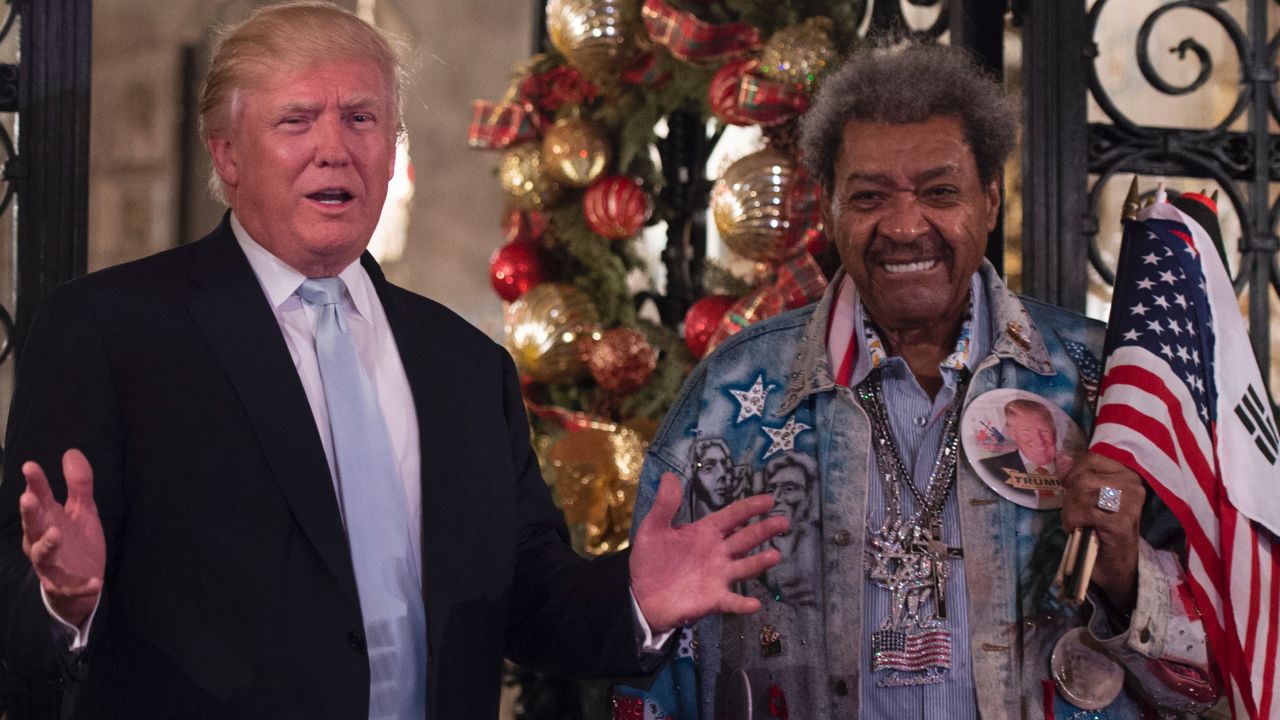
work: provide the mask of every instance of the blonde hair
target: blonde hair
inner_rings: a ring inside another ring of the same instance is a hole
[[[403,133],[403,93],[405,74],[401,61],[399,43],[348,11],[330,3],[313,0],[300,0],[257,8],[243,22],[222,29],[214,38],[214,52],[199,100],[200,137],[205,144],[212,137],[226,135],[234,124],[238,93],[254,84],[258,74],[267,66],[281,64],[293,68],[303,68],[321,60],[344,59],[365,59],[373,61],[383,75],[385,87],[391,91],[396,135]],[[209,179],[209,190],[216,200],[226,203],[226,190],[214,168]]]

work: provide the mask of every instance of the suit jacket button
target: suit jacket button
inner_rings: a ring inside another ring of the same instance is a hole
[[[845,680],[837,680],[834,684],[834,692],[839,696],[844,696],[848,695],[849,689]]]
[[[846,530],[839,530],[834,534],[833,539],[836,544],[840,546],[848,546],[851,540],[851,534]]]
[[[347,638],[348,642],[352,649],[358,652],[362,652],[366,649],[366,645],[364,639],[360,633],[356,631],[352,631],[348,633]]]

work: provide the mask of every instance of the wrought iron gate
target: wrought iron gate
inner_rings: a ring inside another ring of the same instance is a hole
[[[1105,27],[1107,11],[1122,4],[1113,1],[1047,2],[1020,0],[1014,14],[1023,21],[1027,119],[1025,138],[1026,206],[1023,243],[1025,292],[1073,309],[1084,309],[1090,269],[1108,286],[1115,276],[1099,243],[1101,206],[1110,179],[1119,174],[1147,176],[1194,178],[1222,190],[1221,214],[1239,217],[1237,250],[1229,255],[1235,286],[1245,299],[1253,351],[1266,378],[1272,362],[1271,325],[1280,282],[1276,228],[1280,217],[1280,203],[1271,201],[1272,183],[1280,181],[1280,138],[1271,128],[1280,118],[1276,63],[1280,34],[1275,32],[1274,0],[1175,0],[1160,3],[1134,27],[1130,57],[1150,91],[1168,98],[1188,96],[1203,88],[1224,64],[1240,68],[1229,107],[1221,119],[1201,127],[1162,127],[1139,123],[1116,100],[1114,89],[1106,86],[1099,67],[1099,32]],[[1191,14],[1196,31],[1170,46],[1153,48],[1156,28],[1177,13]],[[1155,53],[1167,51],[1196,70],[1193,79],[1174,83],[1158,71]],[[1214,57],[1204,39],[1212,31],[1226,35],[1232,57]],[[1103,115],[1099,122],[1087,122],[1087,100],[1092,100]],[[1150,177],[1141,182],[1148,191],[1157,183]]]
[[[3,188],[0,192],[0,356],[0,392],[5,416],[12,387],[14,360],[41,300],[58,284],[85,272],[87,235],[91,26],[90,0],[7,0],[7,11],[0,25],[0,151],[3,155]],[[57,686],[18,686],[0,666],[0,715],[12,719],[57,717],[60,695]]]

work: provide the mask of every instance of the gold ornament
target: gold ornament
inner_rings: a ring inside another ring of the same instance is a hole
[[[570,432],[554,444],[549,453],[557,493],[566,521],[586,552],[593,555],[602,555],[628,547],[632,510],[643,460],[645,442],[637,432],[621,425],[615,431],[592,429]]]
[[[536,143],[525,143],[509,149],[504,154],[500,165],[499,174],[501,185],[511,205],[522,210],[544,210],[553,205],[560,196],[563,189],[548,172],[542,154],[541,147]]]
[[[546,171],[558,182],[574,187],[585,187],[601,176],[610,161],[611,151],[607,138],[596,125],[577,117],[559,119],[544,135],[542,147],[542,158]]]
[[[542,283],[530,289],[516,301],[507,306],[504,319],[506,343],[520,371],[537,382],[552,383],[572,379],[585,370],[579,341],[596,331],[599,323],[597,312],[587,296],[573,286],[563,283]]]
[[[643,32],[640,10],[640,0],[549,0],[546,6],[547,30],[553,45],[570,63],[595,81],[605,81],[630,67],[642,52],[635,39]]]
[[[713,186],[710,199],[710,206],[715,224],[725,244],[741,256],[758,262],[775,263],[786,259],[796,247],[805,228],[793,226],[802,209],[798,205],[817,200],[805,197],[796,188],[800,171],[794,159],[778,150],[767,148],[744,157],[731,164]]]
[[[831,65],[838,56],[831,38],[833,23],[828,17],[813,17],[801,23],[778,31],[771,36],[762,48],[759,71],[765,75],[806,91],[811,91],[817,80]]]

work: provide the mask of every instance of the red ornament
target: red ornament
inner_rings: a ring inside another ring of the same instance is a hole
[[[649,343],[647,338],[640,330],[618,327],[604,332],[599,340],[592,344],[587,362],[591,375],[603,390],[621,395],[633,392],[646,384],[656,367],[658,353]]]
[[[501,225],[505,238],[510,242],[532,243],[539,239],[548,227],[549,219],[545,213],[534,210],[522,210],[515,208],[507,208],[504,212]]]
[[[535,245],[516,241],[497,249],[490,258],[490,280],[495,291],[507,302],[513,302],[530,289],[544,280],[544,271]]]
[[[731,308],[737,299],[726,295],[712,295],[700,299],[691,306],[685,315],[685,344],[696,358],[700,358],[706,353],[708,343],[718,327],[724,314]]]
[[[640,230],[649,214],[649,200],[647,194],[634,179],[626,176],[603,176],[586,190],[583,197],[583,209],[585,218],[592,231],[610,240],[620,240],[632,237]]]

